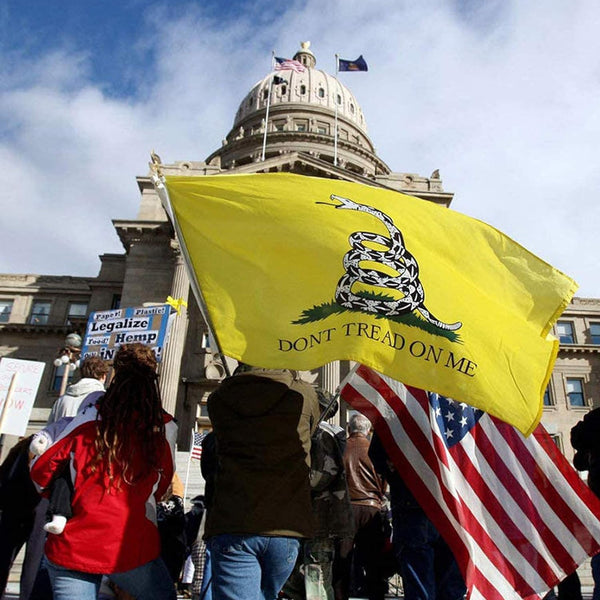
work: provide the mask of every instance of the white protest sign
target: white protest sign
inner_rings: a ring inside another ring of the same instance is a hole
[[[9,434],[22,437],[26,431],[27,426],[44,369],[46,363],[33,361],[5,358],[0,359],[0,434]]]

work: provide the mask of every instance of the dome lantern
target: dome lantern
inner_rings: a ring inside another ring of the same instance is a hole
[[[301,49],[294,55],[293,59],[298,61],[306,67],[311,69],[316,66],[316,58],[310,49],[310,41],[300,42]]]

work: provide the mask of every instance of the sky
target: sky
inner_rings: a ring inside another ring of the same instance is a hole
[[[136,218],[140,198],[135,177],[147,174],[150,151],[155,150],[166,164],[181,160],[203,160],[218,148],[231,127],[238,105],[253,85],[270,71],[271,52],[290,57],[309,39],[319,68],[335,73],[334,54],[352,60],[363,54],[370,72],[339,74],[361,105],[377,153],[393,171],[427,176],[439,168],[445,191],[454,192],[452,209],[489,223],[577,281],[579,297],[600,297],[599,254],[600,197],[600,6],[596,0],[359,0],[250,1],[114,0],[1,0],[0,5],[0,171],[3,182],[0,227],[0,272],[95,276],[100,268],[99,254],[123,251],[111,220]]]

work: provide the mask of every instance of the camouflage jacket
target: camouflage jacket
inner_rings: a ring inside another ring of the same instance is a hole
[[[316,538],[331,537],[345,538],[354,536],[354,523],[344,468],[343,453],[345,442],[345,434],[343,430],[322,421],[311,438],[311,467],[310,478],[313,513],[316,521]]]

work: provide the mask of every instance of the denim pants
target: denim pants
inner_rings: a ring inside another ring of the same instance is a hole
[[[161,558],[157,559],[127,572],[110,574],[108,576],[115,584],[136,598],[142,598],[146,600],[176,600],[176,591],[168,570]],[[52,584],[54,600],[96,600],[103,574],[93,574],[70,570],[47,561],[50,578]]]
[[[275,600],[293,568],[298,554],[299,540],[291,537],[276,537],[253,535],[222,534],[210,538],[208,542],[212,567],[212,600]]]

